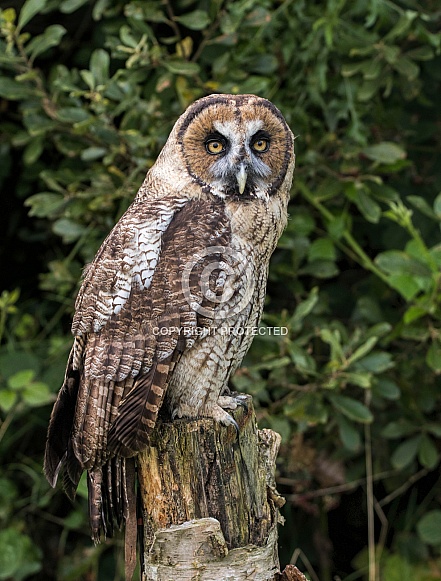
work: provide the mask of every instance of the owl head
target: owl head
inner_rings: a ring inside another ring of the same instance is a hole
[[[204,192],[225,200],[248,201],[259,199],[267,200],[278,192],[284,183],[290,184],[294,165],[294,137],[280,111],[269,101],[254,95],[240,95],[214,94],[198,100],[190,106],[178,120],[157,162],[161,163],[166,157],[168,168],[171,161],[177,170],[174,175],[175,185],[183,176],[189,179]]]

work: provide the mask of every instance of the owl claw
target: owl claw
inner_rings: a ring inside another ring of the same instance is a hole
[[[237,405],[241,406],[245,411],[245,412],[247,415],[249,410],[247,402],[247,397],[248,396],[239,394],[239,395],[234,396],[234,399]]]
[[[234,427],[236,432],[236,436],[239,437],[239,434],[240,430],[239,426],[233,417],[228,414],[226,414],[228,417],[228,421],[226,417],[225,420],[220,423],[222,423],[227,426],[231,426],[230,425]]]

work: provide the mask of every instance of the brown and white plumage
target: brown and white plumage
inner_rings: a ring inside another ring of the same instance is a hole
[[[45,474],[53,487],[63,466],[66,492],[73,497],[82,472],[88,470],[92,534],[96,540],[103,529],[110,533],[114,516],[120,525],[126,512],[125,459],[136,455],[147,446],[162,404],[172,418],[208,416],[226,424],[235,422],[222,407],[227,398],[219,400],[233,371],[240,365],[253,337],[240,329],[257,325],[263,308],[269,260],[287,220],[287,207],[294,166],[293,137],[280,112],[268,101],[252,95],[211,95],[196,102],[179,118],[154,166],[148,173],[134,201],[106,239],[86,271],[77,299],[72,331],[75,337],[63,384],[51,415],[45,459]]]

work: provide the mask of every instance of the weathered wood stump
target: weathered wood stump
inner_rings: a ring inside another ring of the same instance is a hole
[[[276,459],[281,437],[271,430],[258,430],[251,396],[246,400],[247,408],[238,408],[233,414],[239,426],[239,435],[234,428],[219,425],[209,419],[187,420],[160,423],[155,430],[150,447],[138,458],[138,476],[143,516],[144,550],[143,581],[181,581],[194,580],[203,581],[242,580],[265,581],[278,579],[277,528],[279,517],[278,509],[285,501],[276,493],[274,476]]]

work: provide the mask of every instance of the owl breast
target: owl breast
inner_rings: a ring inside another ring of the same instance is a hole
[[[286,216],[286,206],[280,199],[254,203],[227,201],[223,208],[223,214],[231,229],[230,243],[225,248],[212,247],[206,255],[205,270],[215,275],[214,283],[222,287],[217,300],[213,303],[212,289],[204,285],[203,270],[199,286],[204,287],[196,302],[192,305],[198,313],[198,320],[202,327],[180,330],[194,339],[192,347],[184,352],[173,370],[166,396],[165,405],[172,417],[185,417],[212,416],[215,407],[231,376],[241,363],[253,340],[253,331],[259,323],[264,303],[269,262],[270,258],[285,223],[281,216]],[[211,305],[210,310],[205,307],[206,302]]]

